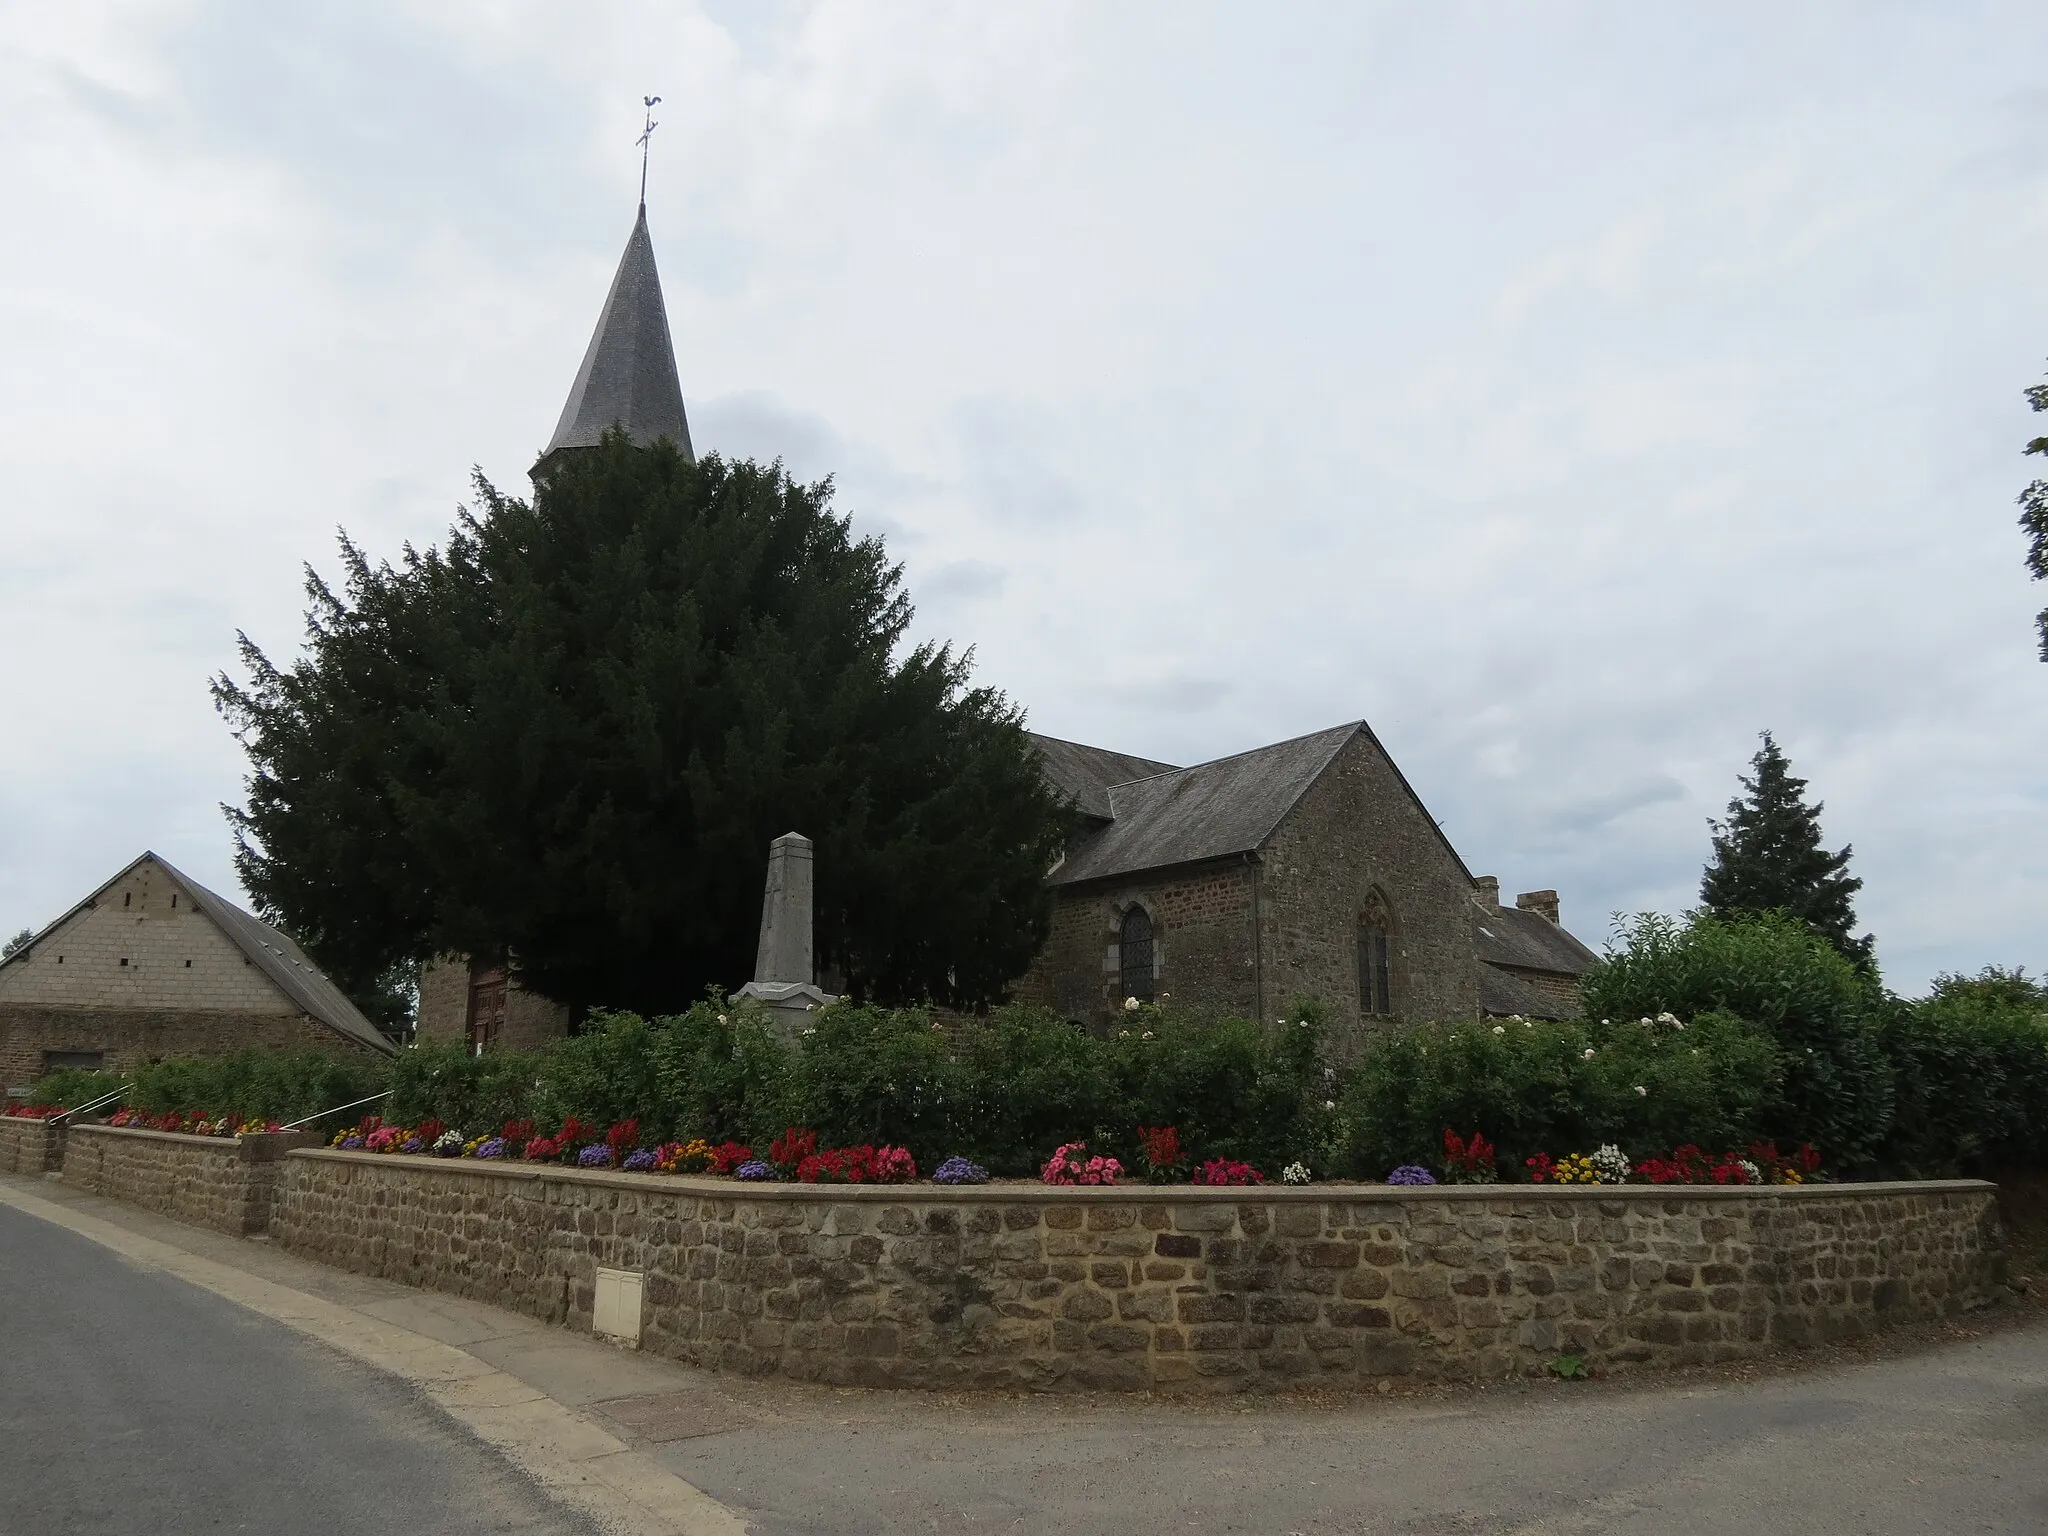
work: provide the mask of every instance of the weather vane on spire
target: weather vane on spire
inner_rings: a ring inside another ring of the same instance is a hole
[[[651,109],[663,99],[658,96],[643,98],[646,114],[643,133],[636,142],[643,152],[642,180],[640,194],[640,203],[644,208],[647,176],[648,154],[652,132],[660,125],[651,117]]]

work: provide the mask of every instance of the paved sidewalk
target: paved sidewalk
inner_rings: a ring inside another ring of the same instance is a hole
[[[729,1379],[624,1351],[488,1307],[347,1275],[62,1189],[61,1182],[0,1178],[0,1202],[31,1196],[69,1215],[343,1311],[363,1324],[442,1348],[580,1426],[651,1472],[672,1476],[697,1517],[772,1536],[975,1531],[1117,1536],[1171,1529],[1188,1535],[1381,1533],[1676,1536],[1769,1529],[1774,1535],[2048,1531],[2048,1320],[2018,1315],[1939,1331],[1925,1347],[1818,1363],[1796,1373],[1768,1369],[1635,1382],[1505,1384],[1486,1390],[1324,1400],[1285,1398],[1200,1403],[1124,1396],[997,1396],[841,1391]]]

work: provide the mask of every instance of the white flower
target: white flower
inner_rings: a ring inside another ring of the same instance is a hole
[[[1333,1100],[1326,1100],[1323,1107],[1327,1111],[1334,1111],[1337,1103]]]
[[[816,1031],[814,1027],[807,1027],[801,1031],[802,1035],[806,1037],[815,1035]]]
[[[1594,1059],[1596,1052],[1594,1048],[1588,1047],[1582,1053],[1582,1059],[1589,1060]]]
[[[1147,1040],[1155,1038],[1153,1031],[1148,1030],[1143,1032],[1141,1038]]]
[[[1737,1162],[1743,1173],[1746,1182],[1753,1185],[1761,1185],[1764,1181],[1762,1173],[1758,1165],[1748,1159],[1741,1159]]]
[[[728,1024],[728,1016],[720,1013],[717,1017],[717,1022],[722,1026]]]
[[[1131,1037],[1129,1029],[1118,1030],[1117,1038],[1126,1040]]]
[[[1603,1027],[1611,1025],[1611,1020],[1603,1018],[1601,1021]]]
[[[1521,1015],[1518,1014],[1509,1016],[1510,1022],[1526,1022]]]
[[[1503,1035],[1507,1032],[1504,1025],[1497,1025],[1493,1027],[1492,1033],[1497,1036]]]
[[[1634,1091],[1641,1097],[1647,1097],[1648,1090],[1646,1086],[1642,1085],[1635,1085]]]
[[[1298,1022],[1298,1028],[1306,1029],[1310,1027],[1310,1021],[1303,1019]]]
[[[1303,1163],[1296,1161],[1282,1170],[1283,1183],[1291,1185],[1305,1184],[1311,1181],[1311,1173]]]
[[[1125,1011],[1130,1012],[1137,1011],[1141,1006],[1139,1001],[1134,995],[1126,998],[1123,1006]]]
[[[1601,1183],[1623,1184],[1632,1170],[1632,1166],[1627,1156],[1613,1143],[1601,1145],[1587,1160],[1594,1168]]]

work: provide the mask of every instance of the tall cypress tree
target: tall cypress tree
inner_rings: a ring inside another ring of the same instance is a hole
[[[1702,901],[1709,913],[1722,918],[1773,911],[1784,912],[1860,965],[1870,962],[1872,937],[1854,938],[1855,915],[1852,898],[1863,882],[1847,873],[1852,847],[1829,853],[1822,845],[1819,819],[1823,804],[1806,805],[1807,780],[1794,776],[1785,756],[1767,730],[1747,776],[1739,778],[1745,794],[1729,803],[1727,821],[1710,821],[1714,855],[1703,876]]]

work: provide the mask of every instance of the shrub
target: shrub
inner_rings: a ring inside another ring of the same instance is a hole
[[[1589,1027],[1582,1021],[1460,1021],[1381,1033],[1370,1039],[1339,1104],[1340,1145],[1335,1164],[1340,1175],[1376,1180],[1395,1164],[1436,1165],[1446,1156],[1445,1129],[1467,1126],[1491,1139],[1499,1167],[1519,1170],[1531,1154],[1550,1148],[1619,1144],[1646,1150],[1694,1141],[1743,1143],[1755,1137],[1775,1080],[1776,1051],[1760,1030],[1730,1015],[1709,1015],[1686,1024],[1678,1020]]]
[[[219,1056],[169,1059],[126,1074],[65,1070],[46,1075],[31,1090],[31,1101],[69,1107],[91,1101],[127,1081],[133,1085],[120,1103],[155,1115],[171,1112],[233,1115],[236,1119],[290,1122],[379,1092],[390,1085],[391,1065],[379,1058],[312,1051],[280,1052],[247,1049]]]
[[[1709,1013],[1728,1013],[1762,1030],[1778,1048],[1777,1088],[1763,1107],[1762,1134],[1793,1143],[1809,1139],[1850,1171],[1875,1166],[1893,1115],[1893,1073],[1872,1018],[1881,1004],[1876,984],[1824,940],[1778,914],[1724,920],[1695,913],[1683,922],[1647,913],[1622,926],[1608,956],[1585,977],[1581,992],[1588,1018],[1626,1020],[1668,1011],[1686,1020]]]
[[[2021,974],[1988,969],[1981,978],[1938,977],[1931,996],[1914,1004],[1894,1000],[1880,1015],[1877,1034],[1894,1073],[1897,1098],[1894,1120],[1880,1158],[1887,1171],[1917,1177],[1996,1173],[2048,1163],[2048,1011]]]
[[[391,1121],[409,1124],[433,1118],[466,1130],[479,1130],[513,1121],[539,1118],[535,1106],[542,1066],[542,1053],[513,1050],[491,1050],[478,1057],[456,1042],[421,1043],[399,1054],[392,1071],[393,1096],[384,1112]]]

